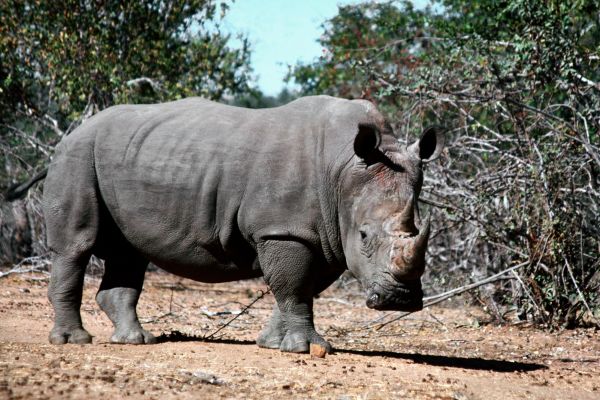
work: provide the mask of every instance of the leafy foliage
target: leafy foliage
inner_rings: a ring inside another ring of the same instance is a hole
[[[294,100],[298,97],[298,94],[286,88],[284,88],[275,96],[266,95],[258,90],[252,92],[244,95],[238,96],[231,101],[231,104],[235,106],[254,109],[259,108],[270,108],[284,105]]]
[[[126,102],[154,102],[196,95],[219,99],[226,95],[248,92],[249,48],[244,40],[240,49],[231,49],[227,45],[230,38],[208,23],[216,18],[217,7],[209,0],[190,1],[186,0],[119,2],[61,1],[61,2],[9,0],[0,4],[0,116],[2,120],[2,135],[4,154],[3,160],[20,160],[30,165],[35,160],[45,161],[37,151],[49,154],[58,136],[68,133],[82,120],[97,111],[114,104]],[[21,147],[30,147],[32,141],[37,149],[31,157],[22,154]],[[9,166],[3,165],[5,174]],[[11,179],[15,172],[8,172]]]
[[[229,48],[230,36],[219,32],[218,19],[227,9],[227,5],[210,0],[173,0],[109,1],[99,2],[84,0],[49,1],[31,0],[8,0],[0,2],[0,193],[12,182],[22,180],[32,175],[33,171],[47,165],[55,144],[87,118],[100,110],[117,103],[142,103],[172,100],[194,95],[217,99],[250,92],[250,50],[246,38],[240,37],[241,46]],[[37,225],[34,243],[42,242],[43,232],[38,204],[28,203],[31,225]],[[0,210],[0,236],[4,236],[3,215],[9,212]]]
[[[325,32],[319,41],[323,48],[323,54],[316,64],[299,64],[292,69],[288,78],[301,85],[304,94],[329,94],[349,98],[370,97],[371,89],[370,69],[376,66],[382,73],[395,74],[411,59],[409,54],[410,47],[405,44],[422,34],[426,21],[426,13],[414,9],[410,2],[404,2],[402,10],[390,3],[364,4],[340,6],[338,14],[324,25]]]
[[[440,165],[431,165],[424,188],[424,202],[434,210],[438,227],[430,250],[431,268],[428,282],[435,290],[468,278],[474,279],[517,265],[523,265],[510,279],[497,283],[495,291],[479,294],[491,312],[501,321],[507,310],[516,310],[519,316],[551,326],[574,326],[587,323],[598,324],[600,317],[600,226],[595,222],[600,214],[600,67],[600,14],[597,0],[582,0],[575,2],[516,0],[493,1],[439,0],[431,8],[416,10],[407,2],[370,3],[341,7],[337,16],[324,25],[324,56],[313,65],[297,65],[288,76],[302,86],[304,93],[322,93],[374,100],[396,123],[396,132],[407,141],[428,124],[446,124],[450,143]]]

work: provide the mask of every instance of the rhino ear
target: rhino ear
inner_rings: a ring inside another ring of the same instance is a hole
[[[370,124],[364,124],[360,123],[358,127],[358,132],[354,140],[354,151],[357,156],[368,162],[368,160],[372,159],[375,151],[379,146],[381,142],[381,135],[378,129],[374,126]]]
[[[443,149],[445,141],[444,133],[444,129],[440,127],[434,126],[425,129],[420,139],[408,147],[408,151],[417,155],[422,161],[427,162],[433,161],[439,157]]]

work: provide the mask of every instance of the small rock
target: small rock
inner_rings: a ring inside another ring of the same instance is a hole
[[[100,379],[106,382],[110,383],[114,383],[115,381],[115,377],[110,375],[103,375],[105,376],[100,376]]]
[[[310,346],[310,352],[311,356],[319,358],[325,358],[325,357],[327,353],[326,348],[322,346],[317,344],[311,343]]]
[[[213,374],[201,371],[196,371],[192,373],[193,376],[198,379],[198,381],[202,383],[206,383],[214,385],[223,385],[226,383],[221,379]]]
[[[53,368],[59,368],[60,366],[61,361],[63,361],[62,358],[58,358],[53,360],[48,363],[48,367]]]

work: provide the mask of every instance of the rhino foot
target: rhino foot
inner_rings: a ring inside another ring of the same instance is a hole
[[[53,328],[49,335],[49,342],[52,344],[64,344],[68,343],[77,344],[88,344],[92,342],[92,337],[85,329],[81,328],[70,329],[58,328]]]
[[[257,345],[262,348],[279,349],[284,338],[284,337],[280,330],[272,330],[267,327],[261,333],[257,339]]]
[[[290,329],[286,329],[282,316],[276,305],[273,314],[269,323],[262,331],[257,339],[257,345],[262,348],[279,349],[284,352],[303,353],[309,352],[310,348],[310,344],[317,344],[325,348],[328,353],[332,353],[332,346],[316,332],[312,326],[298,325]]]
[[[315,331],[311,331],[288,331],[281,343],[280,350],[286,352],[301,353],[305,353],[309,352],[310,344],[317,344],[325,348],[327,353],[332,353],[332,346]]]
[[[257,339],[257,344],[259,347],[273,349],[279,349],[282,342],[284,338],[286,332],[279,308],[275,304],[271,318],[268,324],[261,332]]]
[[[111,343],[122,344],[153,344],[157,343],[157,339],[154,335],[140,327],[124,329],[116,329],[110,340]]]

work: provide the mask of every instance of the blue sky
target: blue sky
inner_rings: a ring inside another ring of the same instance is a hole
[[[321,24],[336,14],[338,4],[342,5],[358,3],[360,0],[235,0],[226,16],[220,24],[224,31],[231,33],[243,33],[248,37],[252,45],[252,64],[259,88],[267,95],[275,95],[280,92],[284,85],[283,79],[287,72],[287,64],[295,65],[297,61],[310,62],[318,58],[322,51],[317,41],[322,33]],[[425,4],[426,0],[418,0],[414,4]]]

